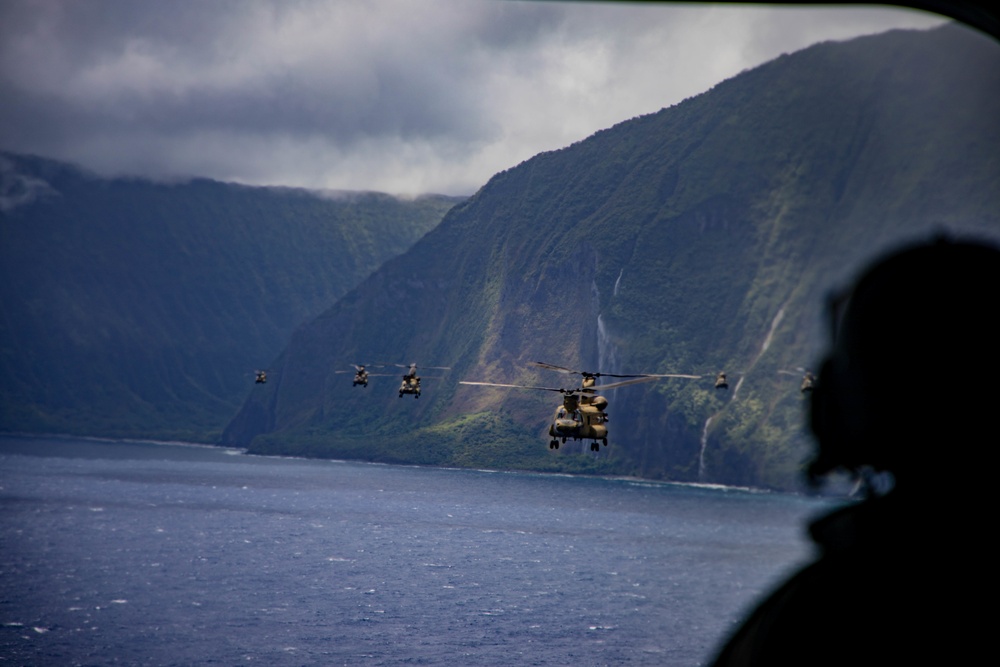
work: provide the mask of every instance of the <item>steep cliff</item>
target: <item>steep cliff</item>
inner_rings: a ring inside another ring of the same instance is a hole
[[[137,180],[97,178],[65,164],[28,156],[0,154],[0,376],[0,430],[41,431],[86,434],[215,440],[253,385],[255,368],[265,368],[277,356],[296,326],[322,312],[388,258],[401,253],[435,224],[458,199],[441,197],[404,200],[376,193],[319,193],[288,189],[247,187],[205,180],[168,184]]]
[[[796,369],[812,365],[824,343],[821,317],[825,294],[883,249],[939,231],[998,237],[1000,216],[1000,51],[995,43],[954,25],[926,32],[897,31],[842,43],[824,43],[765,64],[669,109],[622,123],[562,150],[544,153],[496,176],[472,198],[452,209],[438,227],[296,333],[275,367],[276,382],[256,390],[224,434],[225,441],[250,445],[257,451],[459,465],[486,465],[631,474],[658,478],[791,486],[808,447]],[[669,380],[609,392],[611,445],[595,457],[570,447],[549,453],[542,433],[559,399],[548,393],[458,386],[458,379],[566,387],[567,379],[527,365],[535,360],[592,371],[705,374],[703,381]],[[350,363],[381,361],[452,366],[444,380],[427,380],[421,400],[398,399],[396,378],[377,378],[368,389],[352,388],[348,376],[333,373]],[[719,369],[729,372],[730,390],[718,393],[711,382]]]

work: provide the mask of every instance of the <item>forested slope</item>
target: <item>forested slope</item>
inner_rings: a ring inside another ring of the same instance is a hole
[[[73,167],[40,158],[0,154],[0,305],[0,430],[36,431],[214,440],[253,385],[255,369],[268,367],[298,325],[322,312],[387,259],[402,252],[437,223],[458,198],[435,197],[406,200],[375,193],[318,193],[301,190],[248,187],[205,180],[168,184],[139,180],[97,178]]]

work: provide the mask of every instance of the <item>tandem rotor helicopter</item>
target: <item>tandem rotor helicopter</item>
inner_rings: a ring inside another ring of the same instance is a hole
[[[797,375],[801,374],[800,392],[804,394],[812,392],[815,387],[816,378],[814,373],[803,368],[799,368],[795,371],[783,370],[779,370],[777,373],[789,375]]]
[[[653,381],[660,378],[677,378],[698,379],[703,376],[680,374],[619,374],[579,371],[541,362],[532,362],[532,365],[565,374],[582,375],[580,387],[572,389],[469,381],[460,381],[460,384],[551,391],[563,393],[563,402],[555,411],[549,430],[550,438],[549,449],[557,449],[568,440],[591,440],[590,451],[599,451],[601,445],[608,446],[607,412],[608,402],[605,397],[597,395],[597,391],[614,389],[629,385]],[[630,378],[626,380],[598,386],[595,381],[601,377]]]
[[[380,368],[383,366],[368,364],[352,364],[355,373],[352,384],[352,388],[360,385],[364,388],[367,388],[370,377],[389,377],[389,374],[379,373],[369,373],[366,367]],[[340,374],[353,372],[348,370],[337,370],[333,373]]]
[[[421,377],[417,375],[417,363],[411,363],[408,368],[407,372],[402,376],[402,382],[399,389],[399,398],[402,398],[404,394],[414,395],[414,399],[419,399],[421,391]],[[450,370],[450,367],[441,367],[427,366],[426,368],[436,370]],[[402,368],[407,368],[405,364],[393,364]],[[440,376],[427,376],[438,380]]]

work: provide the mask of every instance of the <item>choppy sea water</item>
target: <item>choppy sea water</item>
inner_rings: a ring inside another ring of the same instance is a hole
[[[252,457],[227,449],[175,445],[0,437],[0,663],[24,665],[691,665],[704,664],[752,601],[811,554],[802,528],[807,519],[829,509],[829,502],[798,496],[609,479]]]

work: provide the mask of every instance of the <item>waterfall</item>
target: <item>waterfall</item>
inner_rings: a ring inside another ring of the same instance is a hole
[[[597,322],[598,371],[602,372],[611,373],[617,373],[619,369],[619,363],[617,349],[608,332],[601,315],[598,315]]]
[[[774,334],[783,317],[786,304],[781,306],[772,321],[759,351],[755,356],[749,365],[748,370],[756,364],[768,349],[773,339]],[[746,376],[746,372],[740,375],[734,389],[730,401],[735,400],[738,393]]]
[[[710,425],[717,413],[709,417],[706,421],[703,428],[700,442],[700,446],[698,462],[698,480],[703,481],[705,470],[705,463],[704,456],[707,444],[708,432]]]
[[[757,361],[769,347],[773,338],[773,336],[778,325],[782,319],[785,311],[785,304],[781,307],[772,321],[770,328],[766,336],[759,353],[753,363]]]
[[[620,361],[618,357],[618,350],[609,333],[602,316],[599,312],[597,318],[597,334],[598,368],[599,372],[614,373],[618,373]],[[620,284],[624,269],[622,267],[614,284],[612,293],[612,297],[618,296]],[[596,284],[594,288],[596,291]]]
[[[602,314],[598,313],[596,320],[597,340],[597,349],[598,357],[597,372],[608,373],[617,373],[619,364],[617,347],[613,341],[605,323]],[[612,389],[610,397],[606,395],[610,403],[613,403],[617,389]]]

